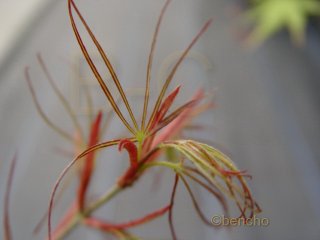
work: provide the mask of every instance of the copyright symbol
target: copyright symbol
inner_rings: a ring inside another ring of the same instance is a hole
[[[220,226],[221,224],[221,216],[217,215],[214,215],[211,219],[211,223],[216,226]]]

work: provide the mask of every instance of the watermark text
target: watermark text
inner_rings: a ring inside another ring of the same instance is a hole
[[[267,218],[262,217],[262,218],[255,216],[255,215],[251,218],[243,218],[229,217],[222,215],[214,215],[211,219],[211,223],[215,226],[235,226],[233,227],[246,226],[250,227],[257,226],[265,227],[269,226],[270,222],[271,221]]]

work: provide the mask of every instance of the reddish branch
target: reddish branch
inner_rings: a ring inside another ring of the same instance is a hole
[[[169,221],[170,229],[173,240],[177,240],[177,238],[174,227],[173,222],[173,212],[174,200],[178,183],[179,179],[179,175],[177,173],[175,176],[175,180],[171,196],[170,205],[169,213],[168,217]]]
[[[78,191],[78,201],[79,209],[82,211],[84,207],[85,200],[85,196],[90,182],[94,166],[95,154],[95,152],[90,152],[86,157],[80,181],[80,185]],[[99,135],[102,116],[102,112],[100,110],[96,118],[91,127],[90,136],[88,147],[91,147],[97,144],[99,140]]]
[[[84,223],[92,227],[97,228],[98,228],[105,231],[120,230],[125,230],[129,228],[135,227],[140,225],[151,221],[158,217],[162,216],[163,215],[170,209],[170,205],[167,206],[151,213],[141,218],[136,219],[128,222],[115,224],[116,223],[111,223],[94,218],[85,218]]]
[[[16,163],[17,159],[16,155],[15,155],[12,160],[9,172],[9,174],[7,182],[5,195],[4,206],[4,216],[3,220],[4,238],[6,240],[12,240],[12,234],[10,222],[10,216],[9,212],[10,206],[10,198],[13,180]]]

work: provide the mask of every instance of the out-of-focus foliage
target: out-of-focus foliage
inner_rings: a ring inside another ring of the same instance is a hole
[[[305,36],[305,29],[310,16],[316,16],[320,15],[320,1],[316,0],[252,0],[250,9],[245,14],[245,18],[254,24],[254,28],[249,38],[249,42],[253,44],[259,44],[271,36],[278,31],[284,29],[288,30],[294,43],[299,44],[303,43]]]

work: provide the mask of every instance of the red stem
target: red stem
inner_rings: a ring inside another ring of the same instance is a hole
[[[88,187],[89,186],[94,166],[95,152],[91,152],[86,156],[84,167],[81,175],[80,184],[78,191],[78,198],[79,210],[83,210],[85,202],[85,198]],[[89,142],[88,147],[91,147],[98,143],[99,139],[99,134],[102,116],[102,112],[100,110],[95,120],[92,125],[91,129]]]
[[[170,203],[169,216],[168,215],[169,221],[170,229],[173,240],[177,240],[177,238],[174,227],[173,222],[173,212],[174,200],[177,187],[179,178],[179,176],[177,173],[175,176],[175,180],[172,192],[171,197]]]
[[[115,229],[119,230],[123,230],[129,228],[135,227],[150,221],[164,214],[170,209],[170,205],[167,206],[151,213],[141,218],[136,219],[128,222],[115,224],[106,222],[98,219],[92,218],[88,218],[84,220],[85,224],[89,225],[89,226],[101,229],[106,231],[110,231]]]
[[[5,195],[4,206],[4,220],[3,224],[4,232],[4,239],[6,240],[10,240],[12,239],[12,235],[10,223],[10,216],[9,212],[10,204],[10,197],[15,168],[17,159],[16,155],[15,154],[11,163],[9,174],[7,182]]]

